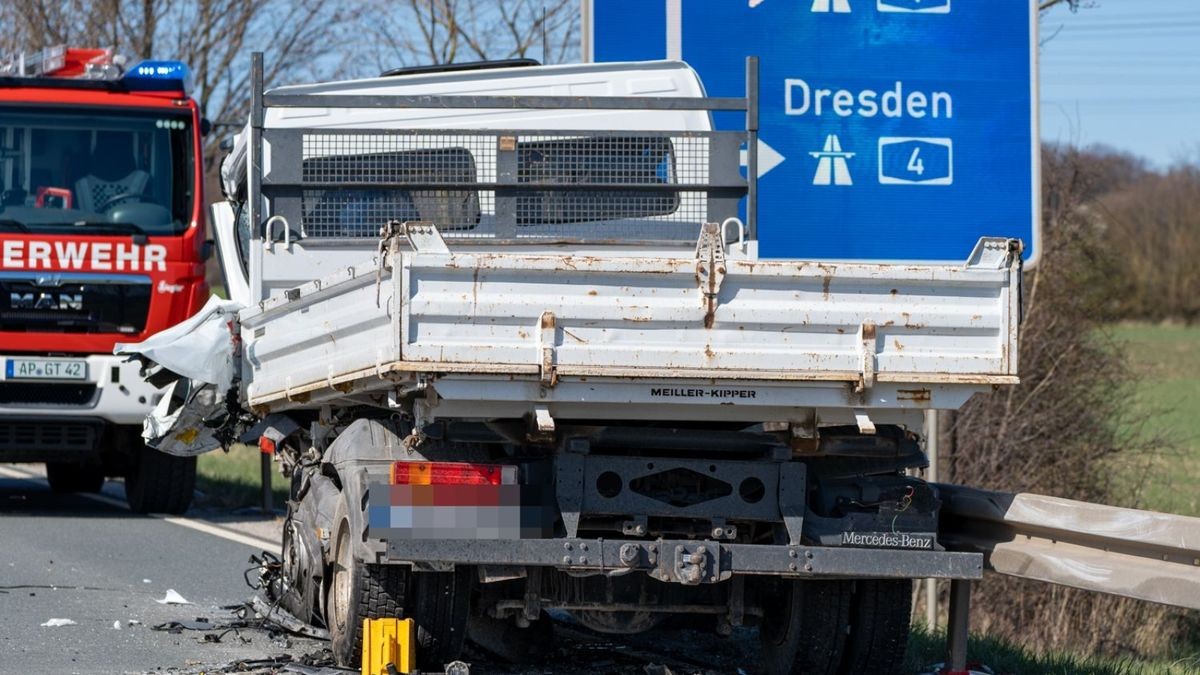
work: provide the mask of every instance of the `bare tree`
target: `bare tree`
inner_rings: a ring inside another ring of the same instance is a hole
[[[1120,182],[1138,174],[1138,166],[1098,166],[1073,147],[1048,146],[1043,153],[1043,248],[1039,265],[1024,272],[1020,356],[1021,384],[974,397],[960,410],[948,435],[953,439],[946,477],[952,482],[1015,492],[1036,492],[1093,502],[1138,507],[1151,465],[1170,460],[1175,451],[1171,438],[1158,431],[1155,411],[1145,412],[1128,359],[1104,328],[1113,310],[1111,286],[1128,243],[1117,249],[1106,242],[1096,220],[1095,198],[1097,181]],[[982,583],[972,607],[973,625],[983,632],[1041,649],[1070,649],[1108,654],[1163,653],[1198,628],[1185,612],[1136,601],[997,576]]]
[[[193,93],[205,118],[234,123],[244,120],[248,107],[250,50],[259,48],[266,53],[266,81],[271,82],[299,76],[326,77],[340,73],[346,60],[328,55],[343,51],[355,11],[345,9],[345,3],[316,0],[7,0],[0,4],[0,25],[11,27],[0,35],[0,52],[28,51],[58,44],[109,47],[133,59],[152,58],[180,59],[189,65],[193,81]],[[216,166],[218,135],[206,140],[205,154],[211,171]]]
[[[546,63],[559,63],[577,56],[580,19],[577,0],[497,0],[485,3],[469,0],[404,0],[400,2],[380,0],[365,15],[364,28],[376,38],[375,64],[380,70],[409,65],[442,64],[465,61],[516,58],[536,58]]]
[[[1090,0],[1042,0],[1039,4],[1039,11],[1043,12],[1055,6],[1062,5],[1068,5],[1073,12],[1082,7],[1089,6],[1094,6],[1094,1]]]

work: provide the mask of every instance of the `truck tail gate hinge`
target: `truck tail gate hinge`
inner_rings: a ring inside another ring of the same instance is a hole
[[[541,314],[537,333],[538,337],[538,348],[540,381],[543,387],[553,387],[557,384],[556,357],[555,351],[556,339],[556,318],[553,312],[546,311]]]
[[[715,223],[706,223],[702,228],[696,250],[696,276],[702,302],[702,306],[705,311],[704,324],[705,328],[712,328],[715,322],[715,313],[719,300],[720,287],[727,272],[723,239],[720,226]]]
[[[874,323],[868,322],[860,325],[858,336],[858,342],[860,362],[860,376],[858,381],[855,385],[855,393],[860,394],[874,386],[876,378],[877,336],[877,329]]]

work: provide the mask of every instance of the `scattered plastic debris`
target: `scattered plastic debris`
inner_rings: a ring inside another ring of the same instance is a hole
[[[964,672],[968,675],[995,675],[994,671],[989,667],[983,664],[976,662],[971,662],[967,664],[967,671],[952,671],[955,672]],[[944,673],[953,672],[947,669],[944,663],[936,663],[925,668],[920,675],[943,675]]]
[[[246,610],[253,612],[266,624],[275,626],[292,634],[319,639],[331,639],[328,630],[311,625],[299,619],[281,607],[269,605],[259,596],[254,596],[242,612],[242,616],[246,616]]]
[[[299,673],[305,675],[343,675],[349,673],[353,674],[360,673],[359,669],[340,668],[335,666],[331,650],[323,649],[297,657],[287,654],[283,654],[261,659],[237,661],[226,666],[218,672],[245,672],[249,671],[258,672],[262,669],[271,672],[278,672]]]
[[[121,621],[117,620],[113,622],[112,628],[115,630],[122,630],[122,626]]]
[[[59,627],[63,626],[76,625],[76,622],[70,619],[64,618],[52,618],[44,623],[40,624],[43,627]]]
[[[140,621],[136,619],[130,619],[127,621],[127,625],[133,627],[131,626],[135,626],[142,625]]]
[[[192,604],[176,591],[173,589],[168,589],[164,598],[156,601],[159,604],[169,604],[188,605]]]
[[[142,581],[142,583],[147,584],[151,583],[151,579],[145,578]]]
[[[232,626],[243,627],[246,622],[226,623],[228,622],[214,623],[203,617],[197,617],[192,621],[181,620],[171,621],[152,626],[152,630],[169,632],[174,634],[178,634],[185,630],[207,631],[212,630],[217,630]]]

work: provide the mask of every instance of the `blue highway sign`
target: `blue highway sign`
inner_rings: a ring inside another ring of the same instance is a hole
[[[745,56],[760,56],[759,232],[760,255],[765,258],[797,258],[932,261],[964,260],[982,235],[1022,238],[1027,261],[1035,259],[1040,244],[1036,78],[1036,0],[592,0],[584,5],[589,27],[584,56],[600,61],[682,58],[698,71],[710,96],[741,96],[745,90]],[[740,128],[739,115],[716,116],[720,128]]]

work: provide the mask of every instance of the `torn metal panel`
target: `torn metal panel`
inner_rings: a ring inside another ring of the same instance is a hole
[[[217,392],[216,385],[184,379],[178,379],[165,387],[161,400],[147,416],[143,423],[142,437],[148,445],[168,454],[179,456],[196,456],[219,448],[224,445],[218,435],[219,425],[212,425],[212,419],[225,416],[225,397]]]
[[[135,356],[157,364],[183,377],[214,385],[222,392],[229,388],[237,371],[233,338],[230,327],[242,305],[213,295],[200,311],[190,318],[139,343],[117,343],[114,347],[114,354]]]

